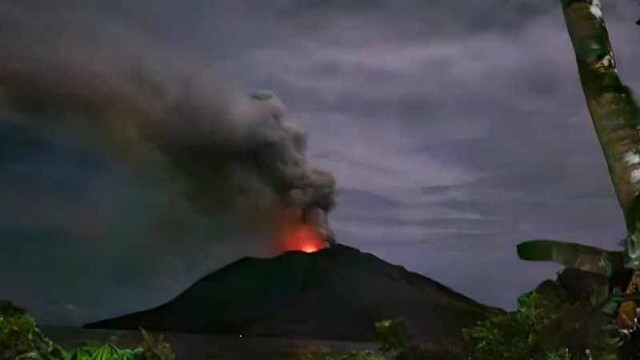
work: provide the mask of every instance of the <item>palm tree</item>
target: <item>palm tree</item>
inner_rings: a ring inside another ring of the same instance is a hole
[[[599,0],[561,0],[564,16],[575,54],[579,73],[587,104],[598,138],[604,153],[610,176],[626,223],[627,233],[624,252],[607,251],[581,245],[544,240],[533,240],[518,245],[518,253],[521,258],[527,260],[554,260],[566,266],[575,267],[588,271],[610,275],[613,269],[625,267],[633,271],[632,279],[627,291],[627,301],[623,302],[618,311],[618,322],[621,327],[635,328],[636,303],[628,298],[636,298],[640,284],[640,110],[629,89],[620,80]]]

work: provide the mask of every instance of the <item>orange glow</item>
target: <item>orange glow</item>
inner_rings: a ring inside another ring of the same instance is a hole
[[[312,244],[308,245],[304,245],[300,250],[306,253],[312,253],[318,251],[319,249],[320,248],[315,245],[311,245]]]
[[[283,241],[283,250],[286,251],[295,251],[293,250],[302,251],[308,253],[313,253],[327,246],[315,228],[305,225],[300,225],[288,231],[285,235]]]

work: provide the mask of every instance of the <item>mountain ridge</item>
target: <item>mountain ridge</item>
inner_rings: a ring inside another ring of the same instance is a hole
[[[375,339],[374,322],[389,318],[405,318],[412,330],[438,340],[458,341],[460,329],[471,326],[488,314],[500,310],[480,304],[436,281],[380,259],[374,255],[343,245],[337,244],[310,254],[299,251],[291,251],[272,258],[244,257],[202,278],[168,302],[147,310],[87,324],[88,328],[136,329],[140,327],[150,330],[227,335],[269,336],[368,341]]]

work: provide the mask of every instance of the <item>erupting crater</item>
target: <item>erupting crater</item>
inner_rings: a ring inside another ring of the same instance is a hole
[[[306,253],[312,253],[327,247],[328,245],[322,236],[315,227],[307,225],[300,225],[285,232],[282,242],[282,248],[283,252],[292,251],[302,251]]]

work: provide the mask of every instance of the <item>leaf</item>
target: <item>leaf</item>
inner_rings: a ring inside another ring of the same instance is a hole
[[[576,243],[541,239],[527,241],[522,243],[517,246],[517,252],[520,259],[532,261],[553,261],[568,267],[572,267],[581,270],[610,276],[614,268],[622,268],[624,255],[623,251],[611,251]]]
[[[602,306],[601,311],[608,315],[612,315],[616,313],[618,309],[620,303],[617,299],[613,298],[609,298],[606,303]]]

